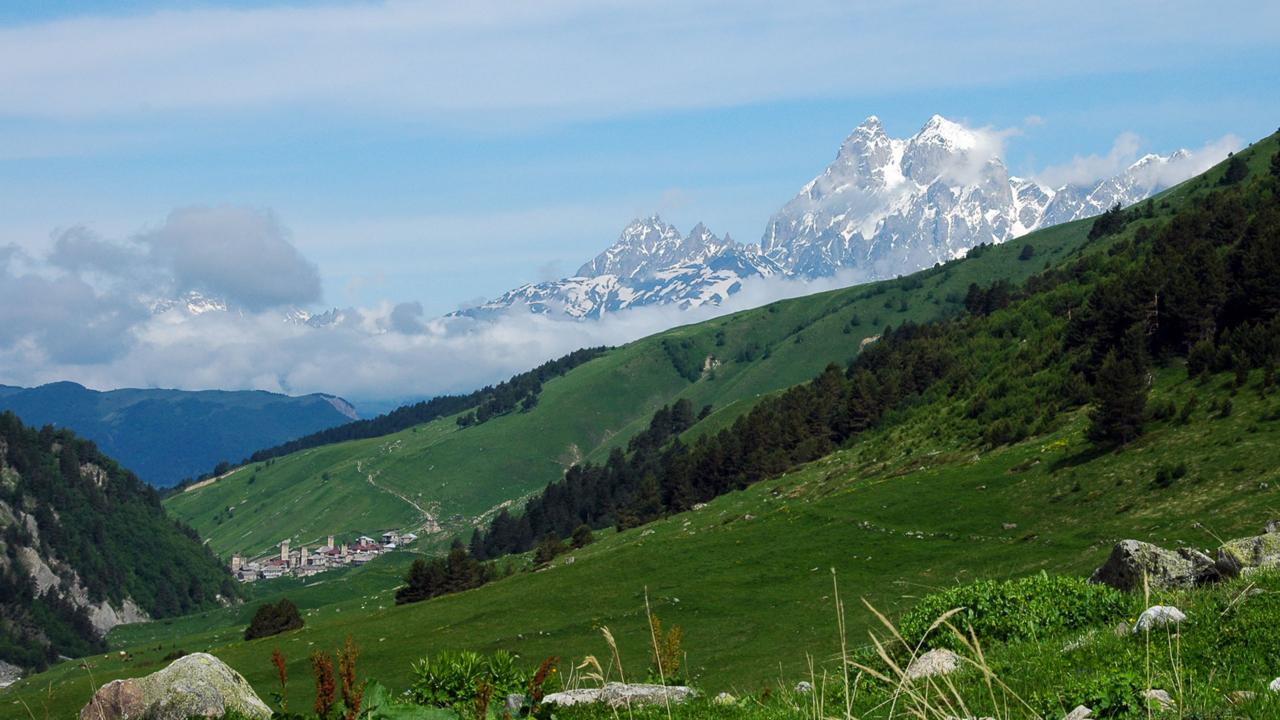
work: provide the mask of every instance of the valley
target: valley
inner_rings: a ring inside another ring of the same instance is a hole
[[[686,398],[697,409],[710,404],[713,413],[694,430],[704,432],[729,425],[761,397],[809,379],[830,362],[844,362],[856,355],[865,339],[881,334],[885,326],[926,322],[962,312],[965,293],[971,283],[988,284],[993,278],[1023,279],[1074,254],[1087,239],[1088,221],[1050,228],[1035,235],[1036,258],[1019,260],[1023,244],[995,246],[977,257],[906,278],[803,297],[669,331],[614,350],[547,383],[532,410],[502,415],[476,426],[460,429],[454,415],[383,437],[334,444],[239,468],[215,483],[168,497],[166,508],[199,531],[219,554],[262,552],[288,537],[296,544],[318,542],[331,532],[353,536],[414,527],[422,515],[405,498],[431,511],[443,531],[425,536],[423,542],[443,542],[495,514],[502,504],[528,496],[558,477],[574,462],[602,459],[646,426],[656,408]],[[376,486],[368,483],[368,474],[376,473]],[[703,369],[709,358],[715,368]]]
[[[1142,208],[1033,233],[1022,243],[984,248],[969,257],[900,279],[787,301],[669,332],[607,352],[546,384],[535,406],[463,428],[450,416],[385,437],[324,446],[245,466],[205,486],[168,498],[165,508],[193,525],[218,553],[265,550],[285,537],[311,543],[334,525],[352,533],[422,525],[424,513],[440,518],[441,529],[423,549],[440,549],[506,504],[518,504],[580,460],[599,462],[646,427],[654,410],[678,398],[713,411],[683,434],[689,444],[735,428],[746,413],[858,355],[942,348],[942,369],[836,450],[633,528],[598,527],[598,540],[536,567],[529,556],[499,559],[516,571],[477,588],[398,607],[394,598],[412,556],[400,553],[321,577],[256,584],[245,604],[112,631],[110,652],[24,680],[0,700],[72,715],[98,682],[157,670],[174,651],[211,652],[244,674],[262,695],[273,685],[272,648],[282,650],[301,696],[309,696],[308,657],[314,648],[336,648],[349,636],[363,648],[362,673],[396,689],[412,682],[412,661],[446,649],[513,650],[526,665],[555,654],[568,666],[586,655],[608,656],[600,628],[609,627],[625,667],[643,668],[650,651],[646,609],[683,629],[689,679],[704,691],[760,697],[841,666],[834,574],[842,592],[852,653],[873,663],[866,636],[880,621],[857,600],[897,618],[928,594],[981,579],[1087,575],[1126,537],[1170,547],[1216,548],[1224,539],[1256,534],[1269,519],[1280,484],[1280,419],[1272,345],[1276,178],[1280,141],[1273,135],[1205,174],[1164,193]],[[1224,627],[1234,627],[1236,605],[1267,616],[1276,581],[1264,570],[1209,597],[1156,589],[1151,599],[1217,610]],[[243,642],[239,634],[256,604],[285,596],[299,605],[306,626],[274,638]],[[1195,703],[1219,709],[1227,691],[1265,688],[1253,656],[1239,671],[1214,667],[1213,688],[1203,686],[1210,664],[1194,665]],[[992,645],[993,661],[1011,672],[1039,652],[1046,668],[1066,636]],[[1010,679],[1043,707],[1069,709],[1097,688],[1044,687],[1044,675]],[[1208,664],[1213,655],[1204,620],[1192,619],[1187,657]],[[1084,683],[1114,681],[1101,651],[1075,666]],[[1192,318],[1232,318],[1217,340],[1195,339]],[[1139,392],[1138,414],[1125,417],[1118,396]],[[1141,650],[1122,650],[1126,673],[1141,667]],[[1146,282],[1169,293],[1150,313]],[[1131,384],[1102,390],[1113,375]],[[1189,279],[1180,272],[1219,268]],[[789,717],[807,717],[802,702]]]

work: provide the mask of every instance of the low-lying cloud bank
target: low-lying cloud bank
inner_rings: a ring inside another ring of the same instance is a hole
[[[300,255],[271,213],[239,208],[196,208],[175,211],[162,226],[122,241],[104,239],[81,227],[59,232],[49,253],[36,258],[12,246],[0,248],[0,383],[27,385],[70,379],[95,388],[142,387],[261,389],[294,394],[320,392],[374,399],[467,391],[584,346],[622,344],[677,325],[847,284],[841,277],[818,283],[759,280],[747,284],[723,306],[683,311],[671,306],[629,310],[592,323],[518,312],[483,321],[460,317],[428,318],[417,301],[339,310],[337,320],[318,328],[298,321],[291,311],[320,299],[316,267]],[[155,313],[156,301],[171,300],[192,290],[226,301],[227,309],[191,314],[182,306]]]

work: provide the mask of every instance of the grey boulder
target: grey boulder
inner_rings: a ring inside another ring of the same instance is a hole
[[[1153,589],[1180,588],[1191,588],[1217,579],[1219,573],[1216,562],[1203,553],[1189,548],[1170,551],[1149,543],[1135,540],[1123,540],[1115,546],[1107,561],[1094,572],[1090,579],[1093,584],[1104,584],[1125,591],[1133,591],[1143,588],[1145,582]]]
[[[217,658],[205,653],[195,653],[180,658],[165,668],[145,677],[112,681],[101,687],[79,714],[80,720],[188,720],[192,718],[219,718],[233,710],[252,720],[268,720],[273,712],[255,693],[250,685],[241,675]]]
[[[1272,531],[1274,521],[1267,525],[1268,532],[1262,535],[1232,540],[1224,544],[1218,549],[1216,562],[1218,570],[1223,576],[1234,577],[1250,570],[1280,567],[1280,534]]]

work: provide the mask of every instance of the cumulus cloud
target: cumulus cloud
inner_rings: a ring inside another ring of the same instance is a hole
[[[425,325],[423,321],[424,311],[420,302],[414,301],[400,303],[395,305],[388,317],[389,324],[392,330],[402,334],[410,335],[423,333],[425,329]]]
[[[236,207],[188,208],[174,211],[162,226],[139,237],[138,242],[147,247],[154,262],[170,270],[177,286],[216,295],[250,310],[259,310],[293,304],[307,304],[321,299],[321,283],[316,265],[303,257],[292,243],[287,232],[270,212]]]
[[[0,245],[0,276],[8,272],[9,266],[12,259],[22,251],[16,244],[10,243],[5,245]]]
[[[1108,153],[1104,155],[1093,154],[1084,156],[1078,155],[1066,163],[1049,167],[1038,173],[1037,177],[1042,183],[1055,188],[1067,185],[1089,186],[1103,179],[1118,175],[1138,161],[1143,142],[1135,132],[1124,132],[1117,137]],[[1227,135],[1219,139],[1209,142],[1199,149],[1179,153],[1173,156],[1168,163],[1158,164],[1153,163],[1142,166],[1137,175],[1138,181],[1148,187],[1168,187],[1206,170],[1243,145],[1241,139],[1234,135]]]
[[[1241,138],[1229,134],[1217,140],[1207,143],[1199,149],[1175,155],[1166,164],[1151,164],[1142,167],[1137,174],[1139,181],[1149,187],[1169,187],[1204,172],[1214,165],[1226,158],[1228,154],[1239,150],[1245,145]]]
[[[153,290],[143,292],[121,281],[123,257],[137,261],[149,276],[168,290],[180,287],[176,265],[165,265],[150,250],[158,240],[154,230],[122,242],[105,240],[82,228],[59,234],[51,251],[20,273],[0,272],[0,382],[31,385],[69,378],[92,387],[254,388],[289,393],[324,392],[369,399],[420,396],[471,390],[584,346],[623,344],[676,325],[855,282],[852,274],[815,283],[751,280],[722,306],[683,311],[671,306],[648,307],[607,315],[600,321],[584,322],[515,310],[485,321],[464,317],[427,317],[419,302],[390,303],[335,311],[336,321],[319,327],[288,321],[284,309],[232,307],[231,311],[190,314],[180,307],[155,314],[145,300]],[[15,249],[0,249],[0,267],[6,266]]]
[[[981,179],[985,168],[995,158],[1003,159],[1006,155],[1005,148],[1009,139],[1021,135],[1021,130],[1017,128],[998,128],[993,126],[971,127],[958,123],[972,137],[973,143],[965,152],[956,154],[947,165],[940,169],[940,175],[953,182],[965,185],[974,183]]]
[[[1117,175],[1136,160],[1138,151],[1141,146],[1141,140],[1137,134],[1126,131],[1117,137],[1108,153],[1104,155],[1092,154],[1083,156],[1078,154],[1068,162],[1046,168],[1038,174],[1039,180],[1052,187],[1059,187],[1067,185],[1087,185],[1104,178]]]
[[[51,248],[41,257],[28,256],[15,246],[0,247],[0,348],[10,353],[20,351],[24,367],[5,367],[9,374],[20,376],[40,367],[64,367],[110,363],[128,354],[145,340],[154,303],[194,291],[210,294],[250,313],[308,303],[320,299],[320,281],[315,265],[301,256],[271,213],[237,207],[178,209],[159,227],[125,239],[106,239],[80,225],[55,232]]]
[[[147,317],[144,309],[118,294],[101,293],[78,277],[64,275],[50,278],[30,273],[15,275],[7,270],[0,275],[0,347],[26,346],[26,361],[36,365],[96,363],[110,361],[125,352],[131,344],[130,328]]]

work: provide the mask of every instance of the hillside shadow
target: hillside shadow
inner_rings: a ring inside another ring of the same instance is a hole
[[[1061,470],[1073,468],[1087,463],[1112,452],[1116,448],[1110,447],[1101,448],[1095,447],[1091,447],[1073,454],[1067,455],[1057,459],[1050,463],[1049,468],[1050,472],[1055,474]]]

